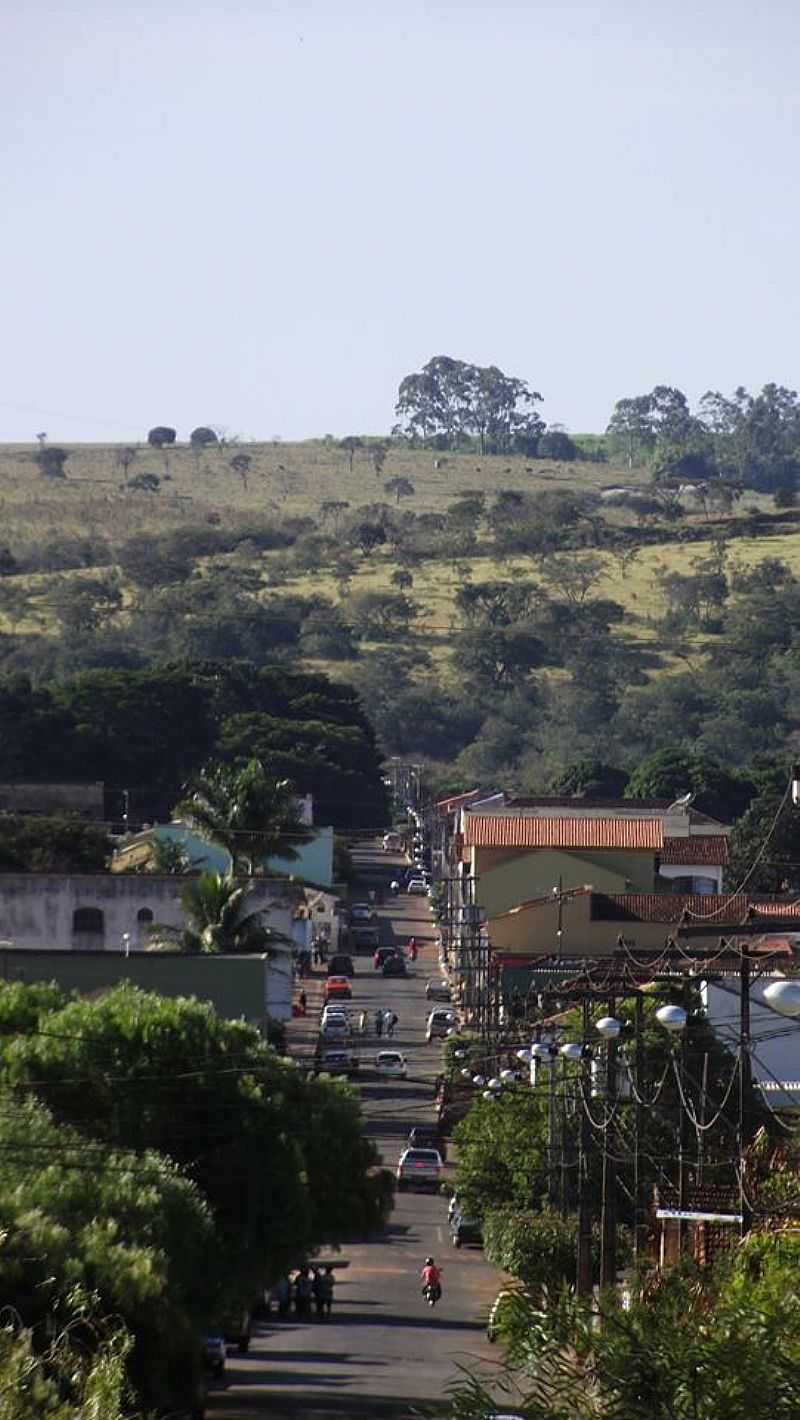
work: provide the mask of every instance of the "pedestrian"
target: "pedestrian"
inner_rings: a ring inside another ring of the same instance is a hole
[[[306,1319],[310,1316],[312,1293],[312,1283],[308,1266],[300,1268],[294,1283],[295,1312],[298,1319]]]
[[[314,937],[312,952],[312,960],[314,965],[318,965],[320,962],[320,944],[318,939]]]
[[[271,1303],[275,1303],[279,1319],[285,1320],[289,1312],[291,1296],[291,1285],[288,1277],[284,1274],[275,1284],[270,1291],[267,1306],[268,1314],[271,1309]]]
[[[312,1284],[312,1289],[317,1319],[324,1319],[323,1283],[323,1274],[320,1268],[314,1269]]]
[[[325,965],[327,961],[328,951],[328,945],[326,939],[319,942],[319,960],[320,964]]]
[[[375,1033],[377,1038],[380,1039],[382,1035],[384,1020],[384,1012],[379,1008],[375,1013]]]
[[[408,943],[408,951],[409,957],[412,962],[415,962],[417,958],[418,950],[415,938],[411,937]]]
[[[335,1281],[334,1270],[331,1265],[327,1265],[324,1274],[320,1279],[320,1289],[324,1314],[329,1320],[331,1313],[333,1296]]]
[[[361,1035],[365,1035],[367,1030],[367,1023],[368,1019],[366,1011],[362,1010],[359,1015],[359,1030]]]
[[[394,1031],[394,1024],[396,1018],[391,1010],[385,1010],[383,1014],[383,1023],[385,1032],[388,1038],[392,1038]]]
[[[301,989],[298,1000],[300,1009],[302,1016],[307,1015],[307,997],[305,989]]]

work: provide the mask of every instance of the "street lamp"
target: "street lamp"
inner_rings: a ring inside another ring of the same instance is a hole
[[[500,1080],[506,1084],[511,1084],[516,1082],[516,1073],[510,1069],[505,1069],[500,1072]]]
[[[497,1097],[496,1093],[490,1089],[483,1090],[483,1096],[484,1100],[489,1101],[495,1101]]]
[[[666,1005],[656,1010],[655,1017],[660,1025],[672,1034],[680,1034],[686,1028],[687,1018],[687,1013],[682,1007],[675,1005]]]
[[[503,1083],[501,1079],[497,1077],[493,1077],[488,1082],[488,1088],[494,1092],[500,1092],[503,1087]]]
[[[480,1074],[477,1074],[472,1077],[473,1084],[480,1089],[486,1085],[486,1081],[485,1077]]]
[[[790,980],[780,980],[772,983],[766,987],[763,994],[765,1002],[778,1013],[787,1017],[795,1017],[800,1016],[800,981]]]
[[[521,1048],[516,1051],[516,1058],[523,1063],[529,1064],[533,1058],[531,1049],[527,1048]]]
[[[469,1068],[466,1067],[461,1069],[461,1076],[467,1080],[471,1079],[471,1072]]]
[[[624,1023],[612,1016],[607,1016],[602,1018],[595,1023],[595,1029],[606,1041],[617,1040],[624,1030]]]

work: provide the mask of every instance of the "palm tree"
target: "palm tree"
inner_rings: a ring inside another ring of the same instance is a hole
[[[285,779],[279,780],[270,775],[259,760],[255,758],[237,766],[221,763],[207,765],[189,787],[189,793],[176,805],[174,813],[203,837],[226,848],[231,856],[234,871],[252,875],[270,857],[277,856],[293,861],[299,857],[298,847],[314,838],[313,830],[303,823],[292,783]]]
[[[243,909],[254,888],[252,883],[238,883],[233,876],[207,871],[187,882],[181,893],[181,903],[188,923],[183,929],[163,926],[153,928],[149,938],[149,950],[168,950],[179,944],[187,953],[199,954],[240,953],[265,953],[274,948],[291,946],[290,939],[264,925],[264,909],[248,912]]]

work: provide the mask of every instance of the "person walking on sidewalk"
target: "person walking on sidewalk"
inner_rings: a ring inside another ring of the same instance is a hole
[[[305,989],[301,989],[298,999],[301,1015],[306,1017],[307,1011],[307,997]]]
[[[384,1012],[379,1008],[375,1013],[375,1030],[376,1038],[380,1039],[382,1035],[384,1020]]]

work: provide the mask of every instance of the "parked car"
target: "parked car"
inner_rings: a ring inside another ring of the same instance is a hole
[[[423,1148],[436,1149],[444,1162],[446,1158],[446,1145],[441,1139],[439,1126],[435,1123],[414,1126],[411,1130],[407,1140],[407,1148]]]
[[[318,1071],[333,1075],[341,1075],[350,1076],[359,1069],[359,1057],[343,1049],[323,1050],[319,1055],[317,1066]]]
[[[388,832],[383,836],[382,845],[384,852],[399,852],[402,847],[402,837],[400,833],[394,832]]]
[[[327,972],[328,976],[335,975],[345,976],[352,978],[355,974],[354,964],[351,955],[341,953],[333,956],[328,960]]]
[[[387,945],[385,946],[379,946],[376,950],[373,957],[373,962],[375,970],[379,970],[382,966],[384,961],[390,956],[397,954],[397,948],[392,946]]]
[[[225,1370],[227,1356],[225,1339],[223,1335],[219,1333],[205,1335],[203,1342],[203,1360],[205,1368],[213,1375],[218,1377],[222,1376]]]
[[[369,922],[373,920],[377,915],[372,905],[367,902],[359,901],[351,904],[349,908],[349,913],[351,922],[356,922],[360,921]]]
[[[377,1051],[375,1058],[375,1070],[379,1075],[403,1079],[407,1078],[407,1060],[400,1051],[390,1050]]]
[[[357,924],[350,928],[349,941],[357,953],[366,953],[378,947],[380,942],[380,928],[376,925]]]
[[[336,1015],[332,1015],[320,1020],[320,1034],[324,1040],[335,1039],[348,1039],[351,1034],[351,1025],[349,1019]]]
[[[438,1000],[448,1002],[451,1000],[451,989],[449,983],[445,980],[429,980],[426,985],[426,998],[429,1000]]]
[[[324,994],[326,1001],[335,998],[351,999],[352,995],[352,991],[349,980],[346,976],[340,975],[338,976],[331,976],[326,979],[324,987]]]
[[[435,1008],[429,1014],[426,1024],[426,1039],[429,1043],[436,1038],[446,1037],[449,1031],[457,1026],[458,1022],[457,1016],[453,1011],[442,1008]]]
[[[465,1244],[483,1245],[482,1225],[478,1219],[468,1217],[458,1212],[453,1215],[450,1221],[451,1240],[454,1247],[459,1248]]]
[[[424,878],[420,876],[414,876],[409,879],[406,886],[406,892],[410,895],[427,895],[428,891],[428,885]]]
[[[387,956],[383,961],[381,969],[384,977],[397,976],[406,976],[406,964],[404,956],[398,952]]]
[[[398,1192],[413,1186],[437,1192],[442,1172],[442,1161],[440,1153],[434,1149],[407,1149],[402,1152],[397,1166],[396,1175]]]

